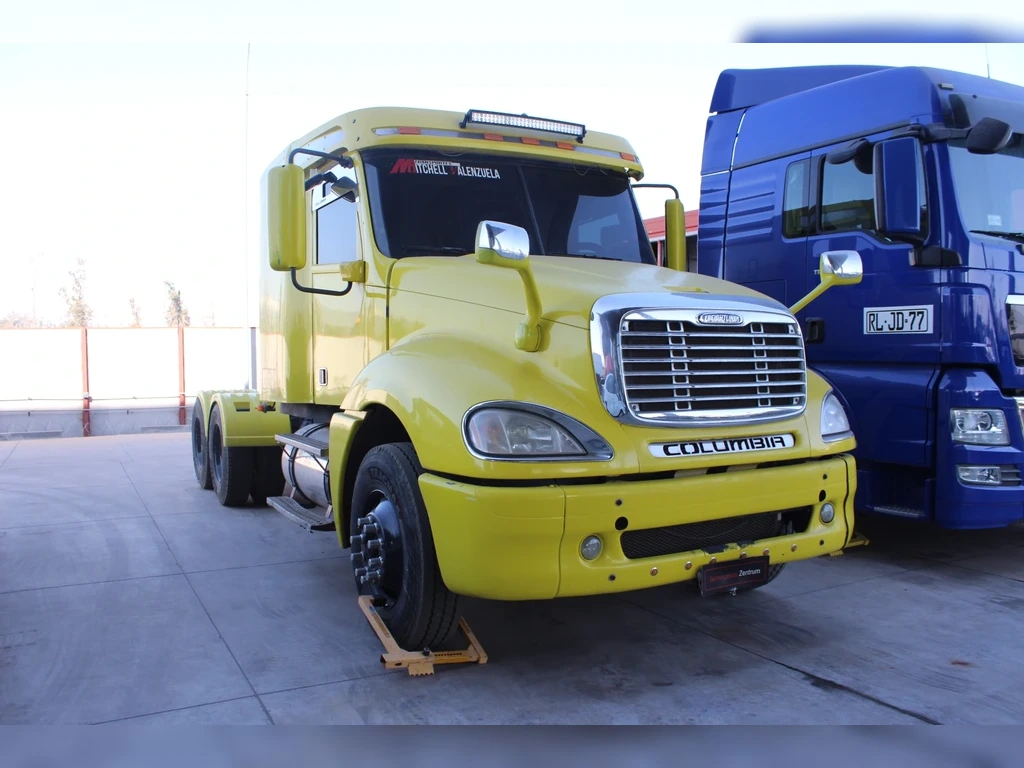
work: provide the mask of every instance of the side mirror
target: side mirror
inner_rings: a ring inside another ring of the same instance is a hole
[[[484,220],[477,227],[475,258],[481,264],[517,270],[522,280],[526,296],[527,314],[526,320],[517,327],[515,341],[516,348],[523,351],[532,352],[539,350],[542,339],[540,321],[542,311],[540,297],[529,259],[530,242],[528,232],[521,227],[500,222]]]
[[[857,251],[849,250],[824,251],[820,257],[819,265],[820,283],[809,293],[790,308],[791,313],[796,314],[831,287],[837,285],[850,285],[860,283],[863,276],[863,266],[861,256]]]
[[[850,285],[860,283],[863,276],[863,266],[861,257],[858,251],[852,250],[835,250],[821,253],[819,270],[822,283],[826,283],[828,288],[834,285]]]
[[[876,227],[879,232],[899,236],[915,238],[922,234],[921,208],[922,184],[921,146],[917,137],[903,137],[880,142],[874,146],[875,212]]]
[[[303,168],[290,163],[270,169],[267,181],[267,202],[268,254],[271,268],[276,271],[290,271],[304,268],[306,261],[305,193]]]
[[[1011,126],[1005,122],[991,117],[985,117],[972,126],[966,138],[966,147],[969,152],[976,154],[993,154],[1003,150],[1012,137],[1013,132]]]
[[[687,261],[685,227],[685,213],[683,203],[677,198],[666,200],[665,206],[666,246],[667,250],[666,267],[678,271],[687,272]]]
[[[334,181],[331,186],[331,190],[340,197],[350,202],[355,202],[358,195],[358,183],[354,180],[344,176]]]
[[[528,232],[521,227],[494,221],[482,221],[478,226],[476,238],[476,258],[479,263],[520,270],[528,267],[530,245]]]

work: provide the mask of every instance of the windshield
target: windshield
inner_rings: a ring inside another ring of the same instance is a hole
[[[530,235],[531,254],[590,257],[651,264],[656,260],[625,175],[596,168],[496,156],[416,150],[375,150],[364,156],[374,233],[379,250],[392,258],[445,254],[460,255],[474,252],[477,227],[481,220],[494,220],[523,227]]]
[[[983,155],[969,153],[963,140],[948,141],[950,162],[965,229],[975,231],[1013,233],[1024,232],[1024,145],[1021,134],[1014,134],[1009,144],[997,154]]]

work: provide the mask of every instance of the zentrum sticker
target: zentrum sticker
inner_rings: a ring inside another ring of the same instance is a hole
[[[482,178],[497,179],[501,178],[497,169],[483,167],[467,166],[455,161],[446,161],[398,159],[389,173],[394,174],[419,174],[443,176],[456,176]]]

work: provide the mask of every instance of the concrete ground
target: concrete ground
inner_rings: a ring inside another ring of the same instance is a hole
[[[701,600],[690,586],[671,586],[620,596],[518,604],[468,602],[464,613],[489,655],[488,665],[441,667],[433,678],[382,670],[379,643],[358,608],[347,555],[338,549],[333,534],[308,534],[269,508],[224,509],[194,482],[187,433],[0,443],[0,724],[147,722],[180,723],[983,723],[1024,723],[1024,530],[947,534],[889,525],[870,529],[872,546],[792,566],[771,586],[742,596]]]

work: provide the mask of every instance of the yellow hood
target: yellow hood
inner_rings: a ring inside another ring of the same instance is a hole
[[[531,256],[532,269],[537,283],[545,319],[584,329],[589,328],[590,310],[599,298],[612,294],[690,292],[756,298],[763,302],[764,296],[741,286],[718,279],[643,264],[573,257]],[[520,276],[515,271],[478,264],[470,254],[463,257],[419,257],[402,259],[393,268],[390,281],[393,290],[449,299],[521,314],[525,311],[525,296]]]

